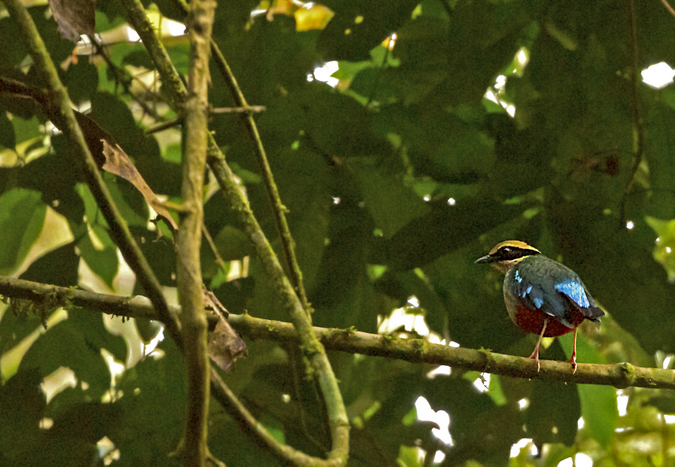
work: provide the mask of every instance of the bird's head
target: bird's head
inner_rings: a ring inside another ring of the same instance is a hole
[[[490,263],[496,269],[502,273],[506,273],[509,269],[520,261],[529,256],[537,255],[541,254],[539,250],[523,242],[514,240],[509,240],[498,244],[486,255],[476,260],[475,263]]]

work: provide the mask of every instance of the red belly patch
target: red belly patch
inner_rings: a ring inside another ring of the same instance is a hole
[[[546,317],[550,318],[545,332],[543,337],[557,337],[572,332],[575,328],[570,328],[565,325],[555,318],[547,315],[543,312],[539,310],[532,310],[526,307],[517,307],[514,321],[516,325],[526,332],[540,334]],[[577,309],[572,312],[573,318],[573,323],[575,327],[579,326],[584,319],[584,317]]]

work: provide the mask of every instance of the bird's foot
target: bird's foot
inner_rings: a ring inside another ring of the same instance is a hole
[[[529,357],[535,360],[537,367],[537,372],[541,371],[540,370],[539,352],[538,345],[533,352]]]
[[[572,357],[566,362],[571,363],[573,371],[573,374],[575,374],[577,369],[576,354],[573,353]]]

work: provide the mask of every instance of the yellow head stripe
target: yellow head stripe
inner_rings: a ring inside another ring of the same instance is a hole
[[[521,241],[515,240],[509,240],[500,243],[493,247],[489,254],[492,255],[498,251],[499,249],[507,246],[527,250],[531,250],[538,253],[542,253],[540,251],[533,247]]]

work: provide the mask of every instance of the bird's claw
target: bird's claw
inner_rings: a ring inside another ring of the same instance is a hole
[[[574,374],[576,373],[577,367],[576,356],[574,356],[567,361],[572,364],[573,373]]]
[[[534,352],[531,354],[529,358],[534,359],[536,363],[537,367],[537,374],[540,370],[540,365],[538,348],[536,348]]]

